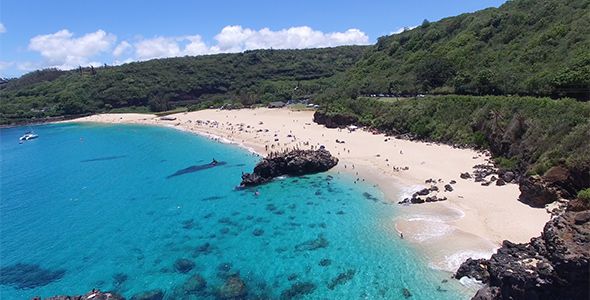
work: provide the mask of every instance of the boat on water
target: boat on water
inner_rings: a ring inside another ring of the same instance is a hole
[[[38,135],[31,131],[32,132],[29,132],[20,137],[20,140],[28,140],[33,139],[38,137]]]
[[[29,132],[26,133],[22,136],[20,138],[21,142],[23,140],[29,140],[33,139],[38,138],[38,135],[34,133],[34,132],[31,126],[29,124],[28,126],[29,128]],[[27,119],[27,123],[28,125],[28,120]]]

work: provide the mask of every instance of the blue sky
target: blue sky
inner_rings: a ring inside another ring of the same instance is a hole
[[[210,1],[184,0],[159,1],[145,0],[100,1],[30,0],[2,0],[0,7],[0,77],[17,77],[33,70],[51,67],[70,69],[82,66],[115,65],[133,61],[141,61],[156,58],[244,51],[254,49],[273,48],[277,49],[286,48],[293,49],[371,44],[375,43],[378,37],[391,34],[404,28],[419,25],[425,18],[432,22],[444,18],[491,7],[498,7],[506,1],[498,0],[426,0],[404,1],[397,0],[359,1],[350,0],[334,1],[313,0],[285,1],[228,1],[224,0]]]

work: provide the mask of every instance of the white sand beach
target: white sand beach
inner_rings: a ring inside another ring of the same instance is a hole
[[[169,115],[175,120],[162,120],[154,115],[136,114],[103,114],[77,119],[70,122],[96,122],[174,126],[197,133],[221,137],[229,141],[251,149],[262,155],[274,151],[296,147],[303,149],[316,149],[322,145],[341,161],[332,172],[349,172],[360,179],[376,184],[382,190],[387,200],[396,203],[422,187],[430,187],[430,183],[424,183],[428,179],[434,179],[439,190],[438,197],[447,197],[447,201],[399,206],[399,215],[391,217],[390,229],[403,233],[405,240],[421,250],[436,268],[454,271],[466,257],[488,257],[505,240],[522,243],[540,234],[550,216],[545,209],[532,208],[518,201],[519,191],[517,184],[483,186],[472,179],[460,179],[460,173],[472,172],[474,165],[487,163],[488,157],[483,153],[467,149],[457,149],[449,146],[402,140],[361,130],[329,129],[313,122],[313,111],[292,111],[286,108],[280,109],[261,108],[236,110],[207,110]],[[454,179],[453,192],[447,192],[443,187]]]

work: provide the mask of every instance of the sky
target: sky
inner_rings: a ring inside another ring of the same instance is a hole
[[[354,0],[328,1],[320,0],[274,1],[260,0],[238,1],[216,0],[212,1],[190,0],[171,0],[167,1],[139,0],[0,0],[0,78],[14,78],[35,70],[54,67],[64,70],[89,66],[115,65],[158,58],[225,53],[233,53],[257,49],[297,49],[374,44],[379,37],[394,34],[421,24],[426,18],[429,22],[504,4],[502,0],[392,0],[358,1]]]

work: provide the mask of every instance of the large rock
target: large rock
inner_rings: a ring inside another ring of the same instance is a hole
[[[489,287],[482,289],[473,299],[483,300],[494,299],[590,299],[590,292],[588,288],[590,283],[590,211],[573,212],[568,211],[547,223],[541,237],[533,238],[529,243],[517,244],[505,241],[500,249],[488,260],[479,261],[478,263],[468,262],[461,266],[460,270],[464,275],[477,274],[483,274],[479,279],[483,281],[489,282]],[[487,277],[480,269],[487,269],[489,277]],[[471,266],[476,268],[472,271],[466,270]]]
[[[483,283],[488,283],[490,278],[490,273],[489,275],[487,260],[483,259],[476,259],[468,258],[467,261],[463,262],[459,269],[457,271],[454,276],[455,278],[459,279],[465,276],[481,281]]]
[[[558,190],[549,186],[540,176],[537,175],[526,178],[522,177],[519,183],[519,188],[521,192],[520,199],[523,202],[535,207],[543,207],[547,204],[552,203],[558,199],[559,195]]]
[[[289,152],[279,153],[271,153],[265,158],[260,161],[255,167],[253,173],[247,173],[242,176],[242,186],[252,186],[265,183],[276,177],[284,175],[293,175],[298,176],[326,171],[337,165],[338,159],[334,157],[325,149],[317,150],[293,150]]]
[[[44,298],[44,300],[91,300],[89,299],[96,300],[125,300],[125,298],[117,294],[109,292],[104,292],[104,293],[99,290],[94,290],[89,292],[82,296],[78,295],[70,296],[65,295],[59,296],[54,296],[50,298]],[[37,297],[31,298],[31,300],[41,300],[40,296],[35,296]]]
[[[164,296],[164,292],[163,291],[159,289],[155,289],[155,290],[148,291],[136,294],[130,298],[132,299],[130,300],[162,300]]]
[[[219,289],[217,293],[217,298],[223,300],[232,300],[243,299],[247,294],[247,288],[244,282],[237,277],[229,277],[223,285]]]
[[[327,239],[320,235],[317,239],[309,240],[295,246],[295,251],[313,251],[321,248],[325,248],[329,246],[329,243]]]
[[[356,272],[356,271],[352,269],[348,269],[346,273],[340,273],[337,277],[332,279],[331,283],[328,284],[328,289],[333,290],[336,286],[348,283],[351,279],[352,280]]]
[[[196,274],[192,276],[183,284],[183,290],[187,293],[192,294],[201,292],[205,290],[207,285],[207,283],[203,276],[202,277],[200,274]]]
[[[193,262],[187,259],[178,259],[173,265],[174,269],[183,274],[185,274],[187,273],[194,268],[196,264]]]
[[[280,296],[280,300],[300,299],[304,295],[312,294],[317,288],[317,287],[314,283],[310,282],[301,282],[293,284],[289,289],[283,291]]]

